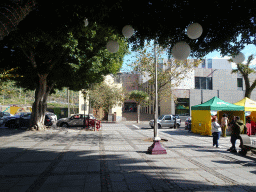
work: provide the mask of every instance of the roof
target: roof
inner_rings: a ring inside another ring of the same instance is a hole
[[[244,106],[245,107],[245,111],[256,111],[256,101],[254,101],[246,97],[245,98],[233,104],[241,106]]]
[[[243,111],[244,109],[244,107],[242,106],[235,105],[224,101],[215,96],[216,97],[214,97],[206,102],[202,104],[194,106],[191,107],[191,110],[204,110],[221,111]]]

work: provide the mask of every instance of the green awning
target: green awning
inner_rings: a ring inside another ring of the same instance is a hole
[[[202,104],[194,106],[191,107],[191,110],[203,110],[220,111],[244,111],[244,106],[240,106],[229,103],[222,100],[217,97],[213,97],[213,98]]]

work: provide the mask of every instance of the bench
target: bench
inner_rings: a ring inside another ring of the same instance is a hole
[[[247,152],[253,150],[251,149],[256,149],[256,145],[251,143],[251,141],[250,137],[246,134],[241,134],[240,137],[240,143],[241,141],[240,145],[241,151],[239,151],[239,153],[245,156],[247,153]]]

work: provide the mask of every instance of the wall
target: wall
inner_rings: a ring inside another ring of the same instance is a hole
[[[212,74],[213,90],[228,90],[237,91],[237,76],[239,75],[235,74],[236,73],[231,74],[231,70],[217,70]]]
[[[83,96],[82,91],[79,91],[79,114],[84,114],[84,94]],[[88,112],[89,106],[88,108],[89,104],[89,98],[87,95],[85,102],[85,114],[88,114]]]
[[[9,112],[10,114],[15,115],[16,113],[23,112],[32,112],[32,107],[30,106],[26,106],[22,107],[18,106],[1,106],[1,111],[5,112]]]

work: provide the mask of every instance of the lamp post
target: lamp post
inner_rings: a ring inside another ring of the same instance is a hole
[[[167,154],[166,149],[163,148],[160,142],[161,140],[161,139],[158,134],[158,125],[157,121],[158,117],[158,89],[157,72],[157,63],[156,48],[156,44],[154,41],[154,54],[155,72],[155,107],[154,124],[154,136],[153,143],[148,149],[148,153],[151,154]]]
[[[86,120],[85,115],[85,110],[86,98],[87,94],[85,90],[82,91],[84,98],[84,119],[83,128],[85,128],[85,124]]]
[[[154,41],[154,51],[155,59],[154,57],[155,67],[155,107],[154,126],[154,139],[153,144],[149,147],[147,152],[150,154],[167,154],[166,149],[164,149],[160,143],[161,139],[158,134],[158,125],[157,121],[158,117],[158,94],[157,75],[157,63],[156,48],[156,44]],[[177,43],[173,46],[173,47],[171,51],[175,59],[180,60],[185,60],[189,56],[191,51],[190,47],[186,42],[182,41]],[[201,25],[197,23],[192,23],[187,29],[187,33],[188,37],[192,39],[196,39],[200,37],[202,33],[202,27]]]

